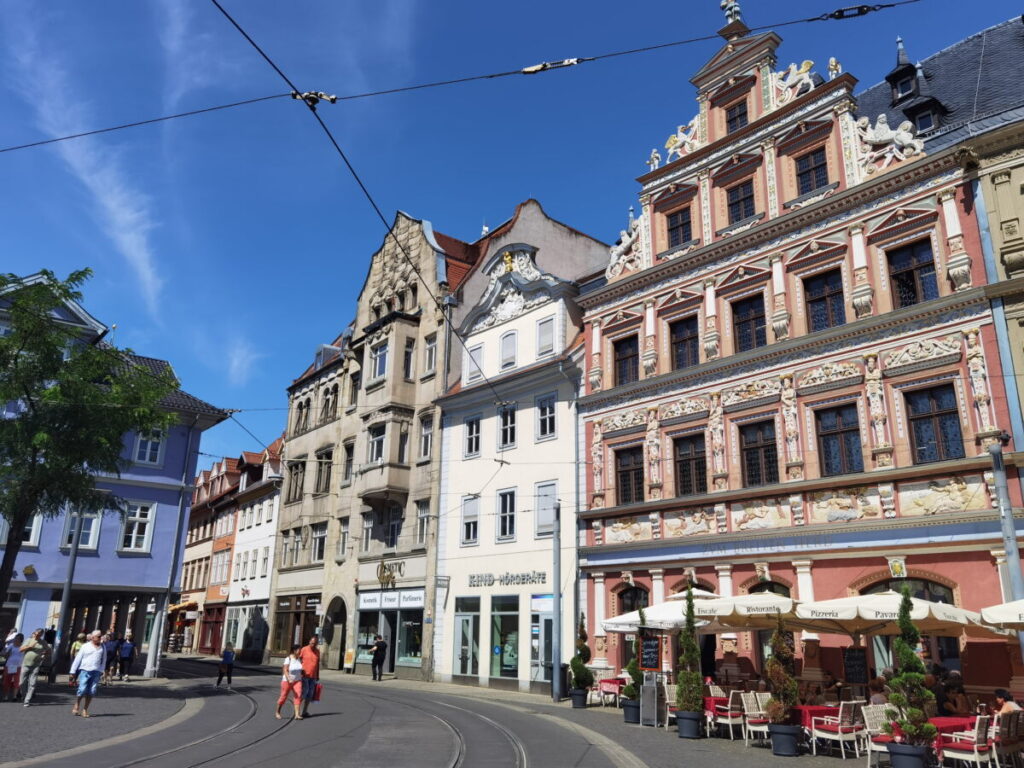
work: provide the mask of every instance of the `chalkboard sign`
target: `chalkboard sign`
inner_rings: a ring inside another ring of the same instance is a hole
[[[641,636],[641,649],[639,663],[639,669],[647,671],[659,671],[661,667],[660,658],[660,637],[656,636]]]
[[[865,685],[869,682],[868,678],[867,651],[866,647],[849,647],[844,649],[844,679],[848,684]]]

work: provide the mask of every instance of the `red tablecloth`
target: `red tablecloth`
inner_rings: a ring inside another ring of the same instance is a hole
[[[928,722],[937,727],[939,734],[950,733],[969,730],[974,727],[975,721],[975,716],[945,716],[930,718]]]
[[[717,697],[709,696],[704,698],[704,708],[705,712],[715,713],[717,705],[727,706],[729,701],[728,697]]]
[[[813,705],[797,705],[792,708],[791,718],[794,725],[799,725],[810,730],[813,718],[829,716],[838,716],[839,708],[835,706]]]

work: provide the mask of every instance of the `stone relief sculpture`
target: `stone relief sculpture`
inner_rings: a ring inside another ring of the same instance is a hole
[[[548,297],[544,294],[536,294],[528,299],[518,290],[512,286],[508,286],[501,292],[498,303],[474,326],[474,331],[485,329],[519,316],[528,309],[546,301]]]
[[[894,130],[889,127],[886,114],[880,114],[873,127],[867,117],[860,118],[856,124],[857,130],[863,146],[862,165],[868,174],[887,168],[893,161],[898,162],[924,153],[924,141],[915,137],[916,130],[912,122],[904,121]],[[876,165],[880,159],[881,165]]]
[[[621,518],[611,522],[606,531],[605,539],[606,543],[625,543],[652,539],[652,530],[650,521],[647,516]]]
[[[865,518],[880,518],[882,514],[880,503],[870,497],[878,495],[876,489],[865,487],[843,489],[842,491],[830,490],[814,492],[811,497],[815,522],[831,523],[838,522],[848,522]]]
[[[881,370],[878,366],[877,356],[873,354],[865,355],[865,384],[868,401],[874,448],[886,447],[889,445],[886,433],[887,416]]]
[[[773,528],[790,525],[790,517],[785,507],[778,503],[778,499],[765,499],[733,505],[732,512],[733,530],[738,532]]]
[[[593,432],[591,450],[591,460],[593,476],[593,489],[594,493],[603,493],[604,463],[604,448],[602,438],[602,429],[600,423],[596,422],[593,425]]]
[[[711,393],[707,430],[712,456],[712,466],[716,488],[720,489],[725,487],[725,442],[724,421],[723,417],[724,411],[719,393]]]
[[[656,170],[660,167],[662,160],[661,156],[657,149],[658,148],[652,148],[651,153],[646,163],[650,170]]]
[[[799,379],[797,385],[800,390],[829,388],[829,385],[842,384],[849,380],[861,378],[861,370],[859,365],[851,361],[843,361],[841,362],[828,362],[803,374]]]
[[[660,488],[662,481],[660,431],[656,407],[650,407],[647,413],[647,427],[645,445],[645,450],[647,462],[647,475],[649,486]],[[660,498],[660,492],[656,495],[652,493],[652,498]]]
[[[677,158],[681,158],[686,154],[694,151],[699,146],[698,133],[699,114],[686,124],[678,126],[676,132],[668,137],[665,144],[665,148],[668,152],[666,156],[666,162],[672,162],[674,154]]]
[[[990,398],[987,385],[987,373],[983,350],[980,343],[980,334],[978,329],[974,328],[964,332],[966,344],[966,355],[968,372],[973,398],[978,410],[979,418],[979,425],[981,432],[994,430],[990,409]]]
[[[910,367],[921,363],[959,359],[962,351],[961,339],[959,335],[954,334],[943,338],[918,340],[905,347],[892,351],[886,357],[884,366],[888,369]]]
[[[692,398],[686,398],[661,405],[659,412],[659,419],[664,420],[707,412],[709,408],[709,403],[706,397],[694,397]]]
[[[704,510],[696,510],[691,512],[682,512],[666,513],[664,523],[667,537],[681,537],[712,533],[713,515]]]
[[[727,407],[739,405],[749,402],[773,397],[780,394],[781,388],[781,382],[777,379],[761,379],[749,382],[741,386],[727,390],[723,394],[723,405]]]
[[[784,425],[787,462],[793,463],[801,460],[799,449],[799,423],[797,411],[797,393],[793,386],[792,376],[787,374],[781,377],[781,388],[780,399]]]
[[[814,82],[810,73],[814,62],[806,59],[799,67],[795,63],[791,63],[786,69],[776,73],[774,81],[778,105],[785,104],[797,97],[803,90],[810,90],[814,88]]]
[[[645,424],[646,420],[646,412],[642,409],[636,409],[629,411],[623,411],[605,418],[601,423],[601,428],[604,433],[626,429]]]
[[[931,481],[926,485],[922,484],[901,487],[900,492],[902,514],[910,516],[930,516],[945,513],[954,513],[964,511],[971,507],[980,508],[987,506],[981,491],[984,485],[975,478],[968,482],[964,477],[957,475],[947,479]]]
[[[616,277],[624,272],[637,270],[640,266],[640,258],[639,249],[635,247],[640,237],[640,219],[632,219],[627,230],[621,230],[619,242],[610,248],[610,262],[606,272],[606,278],[611,279]]]

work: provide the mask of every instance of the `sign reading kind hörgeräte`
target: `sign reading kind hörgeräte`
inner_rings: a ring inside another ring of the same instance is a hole
[[[506,572],[502,574],[486,573],[470,574],[468,578],[468,587],[486,587],[495,585],[506,586],[537,584],[547,584],[547,573],[538,571],[516,573]]]

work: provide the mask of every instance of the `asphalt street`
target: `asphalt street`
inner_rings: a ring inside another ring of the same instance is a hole
[[[31,708],[1,704],[6,736],[0,743],[0,768],[41,765],[68,768],[85,764],[107,768],[197,768],[201,766],[352,766],[360,768],[456,768],[635,768],[720,767],[777,768],[792,761],[771,756],[769,749],[743,746],[742,740],[708,739],[695,742],[679,740],[673,731],[624,725],[621,712],[613,707],[572,710],[567,702],[556,706],[544,697],[468,687],[394,681],[379,683],[333,672],[324,681],[324,700],[313,705],[308,720],[275,719],[274,712],[279,686],[277,674],[257,669],[237,669],[232,690],[213,687],[216,667],[207,661],[169,661],[163,669],[171,680],[161,685],[131,683],[102,690],[87,720],[71,716],[66,694]],[[799,758],[806,766],[833,764],[835,757]]]

